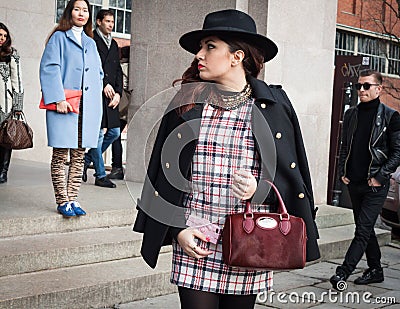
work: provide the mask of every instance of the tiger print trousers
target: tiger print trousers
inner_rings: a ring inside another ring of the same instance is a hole
[[[70,201],[76,201],[79,191],[81,185],[84,162],[84,157],[85,149],[83,148],[74,149],[64,148],[53,148],[51,167],[51,176],[57,205],[62,205]],[[68,175],[66,178],[65,163],[68,159],[68,154],[70,154],[70,163],[68,169]]]
[[[51,164],[51,175],[55,198],[57,204],[62,205],[70,201],[76,201],[80,189],[84,164],[84,158],[85,148],[81,148],[82,142],[82,109],[80,109],[78,124],[78,148],[75,149],[71,148],[53,148]],[[66,174],[66,168],[65,164],[68,160],[68,154],[69,156],[68,177]],[[82,107],[82,100],[81,105]]]

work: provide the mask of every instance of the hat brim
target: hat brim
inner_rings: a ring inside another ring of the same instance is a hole
[[[258,48],[263,54],[264,58],[264,62],[268,62],[275,57],[278,51],[278,47],[273,41],[262,35],[258,34],[235,30],[217,30],[214,29],[210,30],[198,30],[189,32],[181,36],[179,42],[182,48],[189,52],[196,55],[200,48],[199,44],[202,39],[209,36],[219,36],[217,35],[233,37],[241,39]]]

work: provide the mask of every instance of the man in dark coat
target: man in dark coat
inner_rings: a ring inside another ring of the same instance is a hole
[[[356,87],[360,101],[358,105],[346,111],[343,123],[343,129],[338,171],[341,181],[347,185],[351,199],[355,224],[356,225],[354,237],[347,251],[342,265],[338,266],[335,273],[330,279],[332,286],[338,290],[344,290],[347,286],[346,280],[353,272],[365,252],[368,268],[363,275],[355,280],[354,284],[363,284],[378,283],[384,281],[383,269],[381,265],[381,253],[378,241],[374,231],[376,221],[380,213],[388,192],[391,173],[395,172],[400,163],[400,116],[398,112],[381,103],[380,96],[383,89],[382,82],[382,76],[379,72],[371,70],[361,71]]]
[[[114,26],[114,13],[110,10],[101,9],[96,16],[96,29],[94,32],[94,37],[101,60],[104,73],[103,86],[103,113],[102,122],[99,134],[98,147],[90,149],[85,155],[85,164],[82,177],[83,181],[87,181],[87,169],[92,161],[95,169],[95,185],[103,187],[114,188],[117,186],[105,176],[106,174],[102,155],[106,150],[120,135],[120,122],[118,105],[121,97],[123,88],[122,71],[119,59],[119,52],[117,42],[110,36]],[[104,128],[108,129],[104,134]]]

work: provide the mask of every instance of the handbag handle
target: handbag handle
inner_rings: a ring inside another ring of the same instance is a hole
[[[279,224],[279,229],[283,235],[287,235],[291,229],[290,216],[287,212],[286,207],[277,187],[270,181],[266,179],[266,182],[270,184],[276,195],[278,199],[279,204],[278,211],[280,219]],[[244,219],[242,223],[243,229],[247,234],[251,233],[254,229],[255,225],[254,220],[254,216],[251,207],[251,201],[246,201],[245,211],[243,215]]]
[[[10,114],[11,119],[16,119],[25,123],[27,123],[26,117],[23,111],[18,111],[19,114],[17,115],[16,113],[18,112],[14,112]]]
[[[278,213],[280,213],[282,215],[288,215],[286,207],[278,189],[277,188],[271,181],[267,180],[265,181],[269,184],[270,184],[276,195],[278,200]],[[247,214],[248,215],[252,216],[251,202],[249,200],[246,202],[245,213],[245,218]]]

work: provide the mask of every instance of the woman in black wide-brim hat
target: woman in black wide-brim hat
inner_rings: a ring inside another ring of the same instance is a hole
[[[268,211],[277,204],[264,179],[272,179],[280,191],[289,213],[303,218],[307,227],[307,261],[315,260],[320,257],[317,243],[318,233],[314,220],[315,213],[310,175],[299,124],[294,109],[281,87],[270,87],[257,78],[264,63],[272,59],[277,54],[278,48],[271,40],[257,33],[255,22],[248,14],[235,10],[224,10],[211,13],[206,16],[202,30],[188,32],[180,38],[180,46],[196,56],[191,65],[175,83],[180,82],[181,89],[173,99],[162,120],[150,160],[133,231],[144,233],[141,254],[151,267],[155,268],[161,247],[172,243],[173,251],[171,282],[177,284],[182,308],[253,308],[257,294],[269,290],[272,285],[272,272],[243,270],[230,267],[223,263],[221,232],[227,214],[243,212],[247,200],[251,200],[253,209]]]

